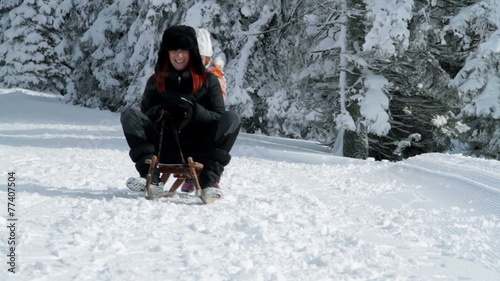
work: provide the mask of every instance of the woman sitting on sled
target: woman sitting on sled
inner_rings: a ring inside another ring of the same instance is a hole
[[[163,35],[154,74],[149,78],[140,105],[140,110],[133,108],[129,108],[122,112],[121,121],[124,133],[130,149],[130,156],[135,165],[140,176],[136,181],[129,179],[127,186],[133,186],[137,190],[141,190],[140,185],[144,186],[149,166],[145,161],[157,155],[163,163],[181,163],[186,159],[180,159],[181,151],[203,164],[204,168],[199,176],[200,185],[206,198],[219,198],[223,196],[221,190],[215,187],[221,176],[225,166],[230,162],[231,157],[229,153],[238,135],[240,124],[239,115],[233,111],[226,111],[220,85],[217,78],[214,74],[207,72],[200,55],[195,31],[192,27],[179,25],[168,28]],[[161,185],[159,171],[155,170],[153,174],[152,184]],[[168,117],[169,121],[164,120]]]

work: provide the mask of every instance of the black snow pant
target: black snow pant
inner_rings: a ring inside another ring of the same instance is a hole
[[[162,163],[181,163],[187,159],[180,159],[180,149],[184,157],[192,157],[196,161],[205,165],[199,177],[201,188],[213,187],[220,177],[224,170],[224,166],[228,165],[231,159],[230,152],[238,135],[241,121],[239,115],[234,111],[225,111],[217,121],[209,124],[190,124],[177,134],[178,142],[174,131],[165,123],[153,121],[136,108],[128,108],[121,113],[121,122],[125,137],[130,149],[129,155],[141,177],[146,177],[149,165],[145,163],[145,159],[150,159],[155,155],[159,157]],[[163,126],[163,139],[159,141]],[[160,141],[162,151],[159,151]]]

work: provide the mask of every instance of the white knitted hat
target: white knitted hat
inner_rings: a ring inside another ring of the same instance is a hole
[[[201,28],[196,28],[195,27],[198,44],[200,55],[210,57],[212,57],[213,53],[211,41],[210,37],[210,33],[205,29]]]

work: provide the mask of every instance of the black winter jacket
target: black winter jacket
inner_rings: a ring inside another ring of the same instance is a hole
[[[213,73],[207,73],[208,77],[208,81],[196,93],[188,95],[194,95],[194,100],[195,102],[193,107],[194,115],[189,127],[197,127],[217,121],[220,117],[221,114],[225,112],[225,106],[221,91],[221,87],[217,78]],[[160,105],[169,100],[170,95],[180,95],[177,91],[169,89],[165,92],[158,91],[155,77],[153,75],[148,79],[141,103],[141,111],[145,114],[156,105]]]

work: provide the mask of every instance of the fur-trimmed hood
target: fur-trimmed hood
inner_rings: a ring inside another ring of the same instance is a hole
[[[204,67],[201,58],[198,46],[195,29],[189,26],[183,25],[176,25],[178,26],[173,26],[166,29],[163,34],[158,56],[157,62],[155,66],[155,73],[163,72],[165,64],[168,64],[168,69],[173,70],[173,67],[170,62],[168,52],[170,50],[189,50],[190,56],[191,66],[196,73],[201,74],[204,72]]]

